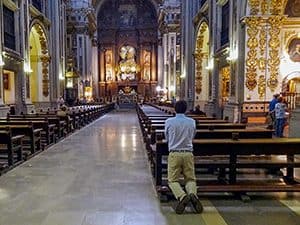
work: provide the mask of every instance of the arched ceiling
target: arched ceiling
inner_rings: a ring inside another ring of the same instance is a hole
[[[117,1],[115,0],[106,0],[102,5],[98,12],[97,17],[97,23],[99,30],[106,30],[119,29],[126,30],[135,28],[140,29],[141,27],[151,29],[157,29],[157,12],[154,6],[150,0],[146,1],[146,0],[121,0]]]
[[[96,15],[97,15],[100,9],[104,2],[108,1],[106,0],[92,0],[92,4],[94,7],[96,11]],[[157,11],[158,11],[159,5],[160,4],[162,3],[162,0],[149,0],[154,6],[156,10]],[[121,0],[115,0],[117,1],[121,1],[125,2],[127,1]]]

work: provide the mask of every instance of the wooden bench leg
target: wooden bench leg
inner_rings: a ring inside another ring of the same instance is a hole
[[[286,176],[284,176],[284,179],[283,177],[285,183],[290,184],[295,184],[300,182],[295,181],[294,176],[294,167],[292,166],[288,166],[286,170],[287,170]],[[295,159],[294,160],[294,155],[287,155],[287,162],[290,163],[294,163]]]
[[[236,168],[237,158],[236,154],[231,154],[230,157],[229,173],[229,180],[230,184],[235,184],[236,182]]]

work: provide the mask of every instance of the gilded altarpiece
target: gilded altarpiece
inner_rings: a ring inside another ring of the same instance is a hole
[[[157,76],[157,45],[158,41],[157,32],[158,28],[156,10],[150,1],[144,1],[142,5],[139,0],[119,1],[108,0],[102,6],[98,14],[98,35],[99,49],[100,93],[100,97],[112,96],[116,96],[123,92],[130,90],[135,92],[139,95],[150,98],[156,94]]]

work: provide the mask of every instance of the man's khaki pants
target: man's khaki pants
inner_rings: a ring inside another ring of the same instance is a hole
[[[179,182],[181,176],[182,174],[185,182],[185,187],[187,194],[191,194],[192,193],[196,195],[197,195],[196,181],[195,174],[194,161],[194,157],[192,153],[190,152],[170,152],[168,158],[168,184],[173,193],[176,198],[176,199],[181,200],[186,194],[184,190],[182,188]]]

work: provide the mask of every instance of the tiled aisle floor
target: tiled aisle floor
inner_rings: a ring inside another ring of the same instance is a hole
[[[205,209],[204,213],[200,215],[189,213],[182,215],[176,215],[168,203],[160,204],[155,194],[136,115],[134,111],[112,112],[92,124],[69,137],[15,169],[0,177],[0,225],[203,225],[300,225],[300,204],[299,195],[288,194],[255,196],[251,202],[244,203],[237,199],[230,196],[201,196]]]

